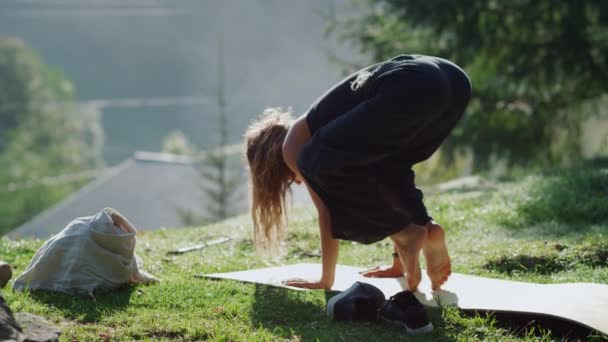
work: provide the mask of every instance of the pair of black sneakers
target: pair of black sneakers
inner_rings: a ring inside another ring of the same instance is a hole
[[[427,334],[432,332],[433,326],[429,319],[424,307],[411,291],[403,291],[398,293],[386,300],[384,294],[377,288],[370,284],[361,282],[357,282],[348,289],[330,299],[327,304],[327,316],[331,319],[339,321],[372,322],[380,320],[384,320],[398,324],[404,327],[408,335],[415,336]]]

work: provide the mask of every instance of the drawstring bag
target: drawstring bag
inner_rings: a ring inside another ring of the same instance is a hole
[[[136,229],[126,218],[112,208],[106,208],[94,216],[78,218],[69,223],[67,227],[44,243],[35,255],[26,270],[15,281],[12,287],[16,290],[46,290],[62,292],[87,294],[99,289],[114,289],[127,284],[148,283],[160,281],[157,278],[141,270],[142,262],[134,252],[136,241]]]

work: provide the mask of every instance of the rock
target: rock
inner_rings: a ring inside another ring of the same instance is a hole
[[[41,317],[27,313],[17,313],[15,316],[17,320],[23,329],[23,332],[26,336],[25,342],[54,342],[59,340],[60,330]]]
[[[0,295],[0,341],[23,341],[22,329],[16,321],[11,310],[6,304],[3,297]]]
[[[12,276],[12,271],[11,266],[1,261],[0,262],[0,288],[3,288],[8,283]]]
[[[0,341],[31,342],[57,342],[61,331],[47,322],[44,318],[27,313],[18,313],[14,315],[11,310],[6,304],[2,296],[0,296]]]

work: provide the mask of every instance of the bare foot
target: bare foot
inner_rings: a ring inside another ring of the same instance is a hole
[[[380,278],[388,278],[386,277],[398,278],[404,276],[404,270],[401,262],[398,257],[393,257],[392,264],[391,266],[377,266],[371,269],[370,269],[358,273],[365,277]]]
[[[365,277],[378,278],[394,278],[403,277],[404,273],[401,267],[397,268],[393,266],[377,266],[367,270],[365,270],[358,273]]]
[[[397,233],[392,235],[391,237],[399,253],[400,258],[406,276],[408,289],[411,291],[416,291],[421,280],[421,271],[419,261],[419,255],[427,239],[427,229],[423,226],[411,224]]]
[[[446,282],[451,272],[451,262],[449,257],[445,240],[445,233],[442,226],[431,220],[426,226],[428,234],[428,238],[422,248],[426,260],[427,268],[427,273],[431,281],[432,289],[434,290],[438,289],[442,284]]]

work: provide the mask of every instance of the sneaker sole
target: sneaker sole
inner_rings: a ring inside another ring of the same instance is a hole
[[[429,334],[433,331],[434,327],[432,323],[430,322],[426,325],[419,328],[411,328],[409,327],[404,323],[400,321],[396,321],[388,319],[384,317],[381,317],[381,319],[387,322],[399,325],[400,326],[405,328],[407,335],[412,336],[419,336]]]

